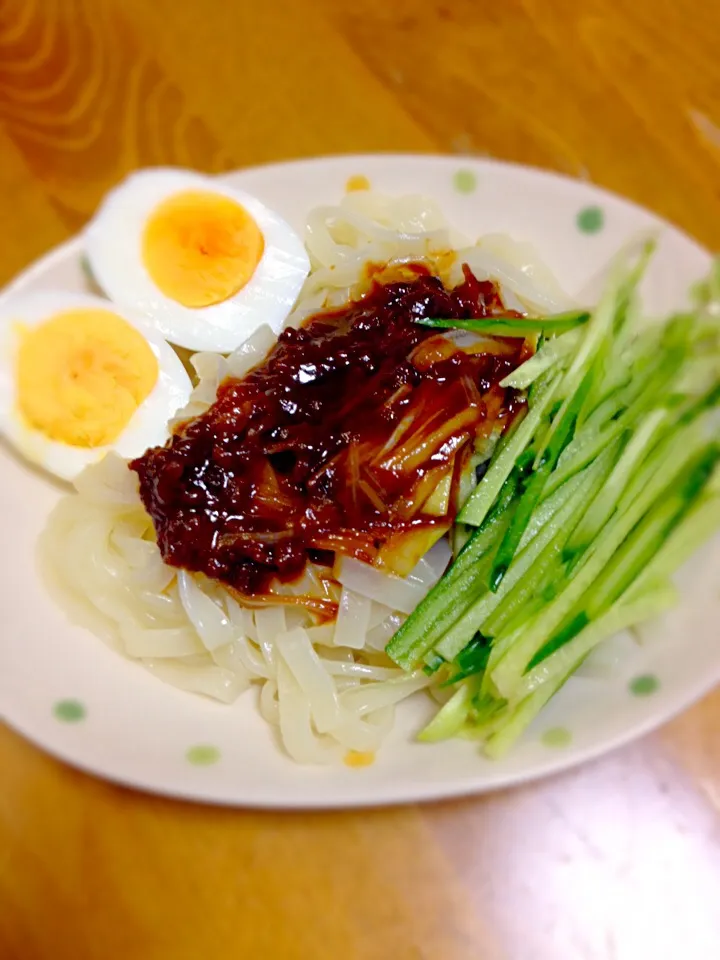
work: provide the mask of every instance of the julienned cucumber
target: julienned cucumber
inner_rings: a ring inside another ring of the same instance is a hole
[[[597,644],[619,630],[663,612],[677,596],[669,578],[694,550],[720,526],[720,444],[716,443],[720,381],[720,264],[698,288],[695,309],[656,325],[642,324],[636,292],[653,248],[648,243],[633,257],[620,258],[597,308],[546,318],[490,318],[480,321],[427,321],[429,326],[458,327],[506,336],[543,332],[545,338],[537,353],[503,381],[519,390],[530,387],[527,412],[498,443],[488,469],[459,514],[459,522],[475,529],[449,569],[387,645],[388,656],[408,671],[423,664],[455,692],[421,736],[428,741],[456,735],[481,739],[490,757],[504,753]]]
[[[415,320],[419,325],[443,329],[461,329],[483,334],[523,338],[540,332],[553,336],[570,331],[586,323],[591,315],[586,311],[573,311],[544,318],[512,317],[494,316],[476,320],[426,318]]]

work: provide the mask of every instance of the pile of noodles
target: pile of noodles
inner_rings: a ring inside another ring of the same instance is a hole
[[[407,579],[388,576],[353,559],[339,562],[338,582],[318,584],[316,572],[310,567],[301,581],[281,589],[299,596],[317,590],[330,591],[340,610],[334,622],[320,622],[305,608],[282,603],[245,607],[218,582],[164,565],[156,545],[152,525],[139,499],[136,476],[119,457],[112,455],[77,478],[76,492],[65,497],[53,512],[40,543],[40,559],[50,587],[69,615],[170,685],[230,703],[251,686],[259,687],[259,708],[266,721],[276,729],[287,752],[300,763],[337,762],[349,752],[375,753],[392,727],[396,705],[425,687],[441,697],[423,671],[407,674],[395,666],[383,652],[387,641],[441,574],[450,556],[446,544],[437,544]],[[477,278],[499,282],[506,305],[537,313],[565,310],[571,305],[533,250],[502,235],[486,236],[473,245],[450,229],[435,203],[420,196],[390,198],[366,191],[348,194],[338,206],[315,208],[308,217],[305,239],[313,267],[288,323],[294,326],[313,313],[363,295],[368,285],[366,265],[424,261],[450,286],[462,281],[461,264],[467,263]],[[265,326],[228,357],[203,352],[191,358],[199,381],[188,406],[178,414],[178,422],[200,414],[214,401],[218,384],[227,376],[241,377],[264,358],[276,339]]]

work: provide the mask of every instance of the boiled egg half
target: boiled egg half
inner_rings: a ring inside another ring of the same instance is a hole
[[[189,400],[192,385],[182,363],[172,347],[147,328],[146,323],[101,298],[84,294],[45,290],[0,299],[0,431],[28,460],[69,481],[112,449],[125,458],[141,455],[148,447],[162,443],[168,438],[168,422]]]
[[[86,254],[93,275],[108,297],[118,304],[146,315],[160,335],[171,342],[194,351],[231,352],[264,323],[278,334],[294,304],[311,266],[301,239],[281,217],[252,196],[223,184],[215,178],[176,168],[153,168],[136,172],[108,194],[86,231]]]

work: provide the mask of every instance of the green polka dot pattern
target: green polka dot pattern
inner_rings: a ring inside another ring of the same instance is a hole
[[[476,176],[472,171],[461,169],[453,175],[453,186],[456,191],[463,194],[470,194],[476,189],[477,183]]]
[[[659,687],[659,680],[653,675],[647,674],[635,677],[629,684],[629,689],[632,695],[642,697],[652,695]]]
[[[216,763],[220,758],[221,754],[219,749],[211,745],[196,745],[188,749],[186,756],[187,761],[194,766],[208,766]]]
[[[597,233],[603,228],[604,222],[604,216],[603,211],[600,207],[594,206],[588,206],[579,211],[576,218],[577,227],[582,233],[589,234],[593,234]]]
[[[544,732],[541,739],[543,744],[548,747],[555,748],[562,748],[566,747],[571,743],[572,735],[570,731],[564,727],[556,727],[548,729]]]
[[[86,715],[86,708],[80,701],[73,699],[64,699],[55,703],[53,707],[53,714],[57,720],[66,723],[76,723],[85,719]]]

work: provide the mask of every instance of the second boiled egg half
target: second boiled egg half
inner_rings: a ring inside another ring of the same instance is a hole
[[[47,290],[4,297],[0,302],[0,432],[29,460],[62,478],[72,480],[89,464],[98,461],[111,450],[127,458],[141,455],[148,447],[166,442],[169,421],[188,401],[192,387],[184,366],[171,346],[148,329],[145,321],[98,297],[64,291]]]
[[[175,168],[152,168],[136,172],[108,194],[86,231],[86,254],[94,277],[112,302],[145,315],[164,339],[194,351],[231,352],[264,323],[278,334],[299,293],[311,266],[303,243],[287,223],[255,197],[232,188],[212,177]]]

